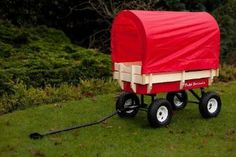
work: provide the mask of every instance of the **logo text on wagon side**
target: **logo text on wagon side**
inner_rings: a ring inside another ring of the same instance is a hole
[[[206,85],[206,82],[204,81],[200,81],[202,82],[186,82],[184,85],[184,87],[193,87],[197,86]]]

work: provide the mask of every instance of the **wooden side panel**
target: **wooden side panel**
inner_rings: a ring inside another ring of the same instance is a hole
[[[218,76],[219,72],[219,69],[213,69],[197,71],[187,71],[167,73],[162,73],[145,75],[141,75],[141,65],[138,61],[133,63],[115,63],[115,70],[113,73],[113,78],[118,80],[123,90],[143,94],[153,94],[161,92],[165,92],[183,90],[198,88],[206,87],[210,85],[213,81],[214,77]]]

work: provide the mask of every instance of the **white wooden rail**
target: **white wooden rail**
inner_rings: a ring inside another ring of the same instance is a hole
[[[153,84],[158,83],[162,83],[180,81],[180,90],[183,89],[185,81],[188,80],[206,78],[210,79],[209,80],[209,85],[211,85],[215,76],[219,76],[219,69],[214,69],[195,71],[190,71],[170,72],[151,74],[141,74],[141,62],[126,62],[124,63],[115,63],[114,66],[113,78],[118,80],[120,85],[122,89],[124,88],[123,81],[129,82],[131,83],[131,87],[134,92],[136,92],[136,84],[147,85],[148,90],[146,91],[149,93],[151,92]]]

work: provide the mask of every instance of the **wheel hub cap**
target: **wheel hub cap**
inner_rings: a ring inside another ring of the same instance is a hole
[[[173,98],[174,104],[178,107],[179,107],[184,103],[176,96],[174,96],[174,100]],[[180,97],[182,96],[180,95],[182,94],[178,93]]]
[[[125,111],[127,113],[131,113],[135,110],[133,108],[137,107],[135,105],[135,103],[134,105],[132,99],[129,99],[125,101],[124,108],[126,109],[130,109]]]
[[[158,121],[163,122],[167,119],[168,115],[168,111],[167,107],[163,106],[159,107],[157,111],[156,116],[158,120]]]
[[[212,98],[208,101],[207,108],[210,113],[213,113],[217,110],[218,104],[217,100],[214,98]]]

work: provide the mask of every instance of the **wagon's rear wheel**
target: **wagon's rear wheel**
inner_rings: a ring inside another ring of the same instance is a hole
[[[185,91],[179,91],[177,92],[169,92],[166,97],[166,98],[170,103],[174,111],[175,110],[180,110],[185,108],[187,104],[188,99],[187,94]]]
[[[221,100],[218,94],[217,94],[213,92],[208,92],[206,93],[202,96],[201,101],[199,105],[199,110],[203,118],[210,118],[215,117],[220,113],[221,107]]]
[[[172,116],[172,109],[171,105],[167,100],[163,99],[161,99],[153,101],[151,105],[149,106],[148,111],[148,120],[151,126],[156,128],[157,127],[161,127],[166,126],[170,123]]]
[[[123,92],[118,98],[116,104],[116,110],[118,111],[118,115],[121,117],[134,117],[137,113],[140,105],[139,100],[139,99],[135,93],[131,93]]]

